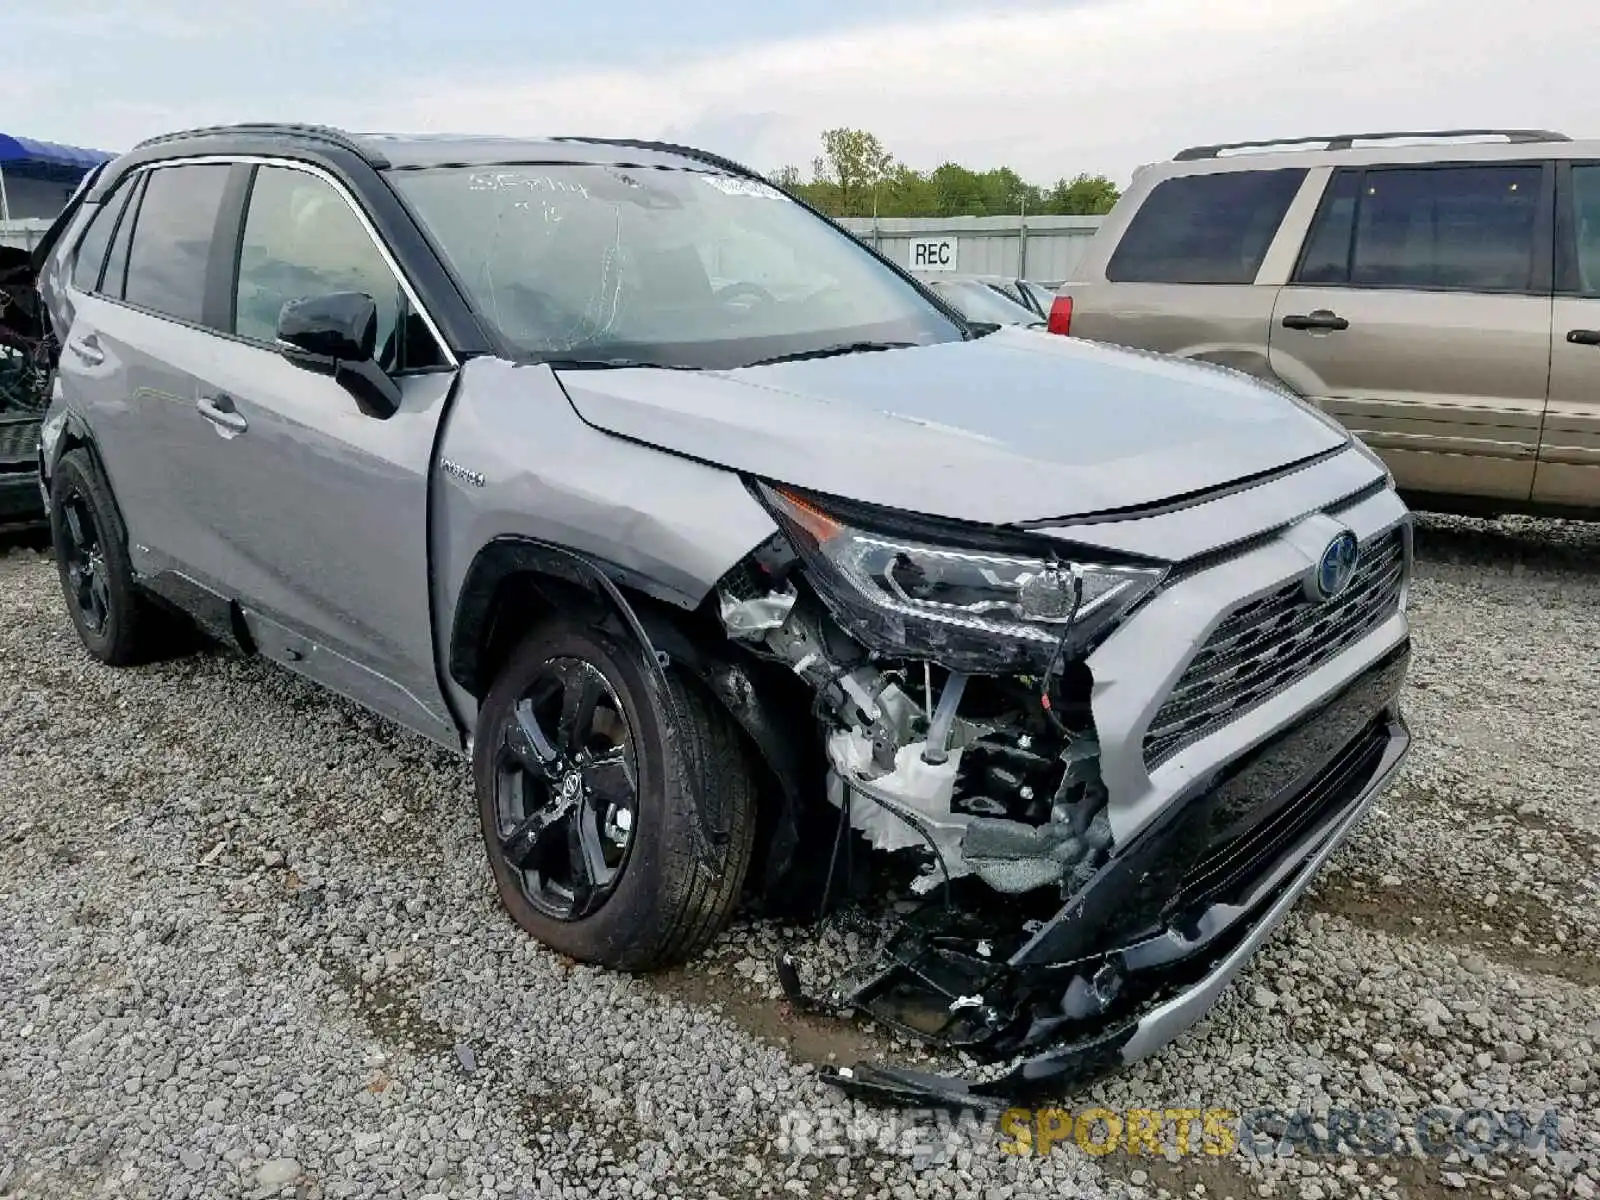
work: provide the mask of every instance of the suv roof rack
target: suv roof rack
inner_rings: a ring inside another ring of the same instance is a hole
[[[1457,129],[1453,130],[1399,131],[1342,134],[1327,136],[1284,138],[1194,146],[1184,149],[1174,156],[1174,161],[1187,161],[1216,158],[1226,151],[1280,147],[1316,147],[1327,150],[1349,150],[1355,141],[1376,141],[1410,139],[1485,139],[1499,137],[1511,144],[1571,141],[1569,136],[1555,131],[1523,129]]]
[[[674,143],[644,139],[595,137],[574,135],[554,137],[550,141],[622,147],[672,154],[701,162],[729,172],[766,183],[763,176],[749,167],[720,155],[693,147]]]
[[[388,165],[387,160],[369,144],[364,144],[342,130],[322,125],[286,123],[242,123],[201,127],[164,134],[141,141],[132,149],[139,150],[192,138],[222,135],[267,135],[290,136],[306,140],[320,141],[354,153],[374,166],[380,168]]]

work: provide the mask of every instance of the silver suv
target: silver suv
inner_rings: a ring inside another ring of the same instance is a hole
[[[143,145],[110,166],[56,229],[40,281],[59,351],[40,454],[67,610],[91,655],[121,665],[169,651],[184,625],[291,669],[471,758],[487,855],[505,908],[529,932],[573,957],[631,971],[666,966],[706,947],[741,902],[811,918],[846,903],[880,932],[850,975],[822,986],[787,956],[778,967],[794,1002],[867,1013],[945,1048],[1019,1065],[981,1086],[990,1095],[1043,1087],[1149,1053],[1198,1018],[1276,924],[1388,780],[1409,743],[1396,701],[1408,654],[1409,516],[1372,455],[1314,409],[1233,373],[1013,328],[971,324],[827,220],[733,162],[685,148],[644,142],[356,137],[317,127],[244,127],[183,133]],[[964,1082],[861,1067],[836,1073],[839,1084],[890,1099],[968,1097]]]
[[[1055,331],[1221,363],[1284,384],[1340,419],[1385,458],[1402,490],[1422,505],[1470,511],[1550,511],[1600,515],[1600,141],[1575,141],[1541,130],[1359,135],[1196,147],[1142,171],[1093,240],[1058,302]]]

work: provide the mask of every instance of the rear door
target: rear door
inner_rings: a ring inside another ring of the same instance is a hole
[[[1549,374],[1554,169],[1545,162],[1499,162],[1341,169],[1330,183],[1290,283],[1278,294],[1270,336],[1273,373],[1346,424],[1385,458],[1401,487],[1421,492],[1526,500],[1531,492]]]
[[[1104,266],[1105,283],[1069,283],[1061,292],[1073,298],[1072,335],[1213,361],[1258,375],[1268,375],[1268,333],[1277,285],[1255,282],[1291,205],[1307,180],[1303,167],[1262,170],[1233,170],[1168,178],[1156,185],[1134,214]]]
[[[1558,255],[1550,359],[1549,395],[1532,498],[1543,503],[1600,508],[1600,163],[1572,163],[1558,167]]]
[[[194,417],[195,370],[209,355],[213,335],[206,331],[204,303],[212,242],[229,173],[227,164],[187,164],[146,170],[118,190],[129,194],[109,232],[109,250],[97,264],[101,222],[117,205],[109,203],[87,229],[72,272],[74,302],[59,361],[60,381],[68,403],[86,416],[128,529],[130,557],[141,575],[173,571],[191,576],[205,556],[202,528],[192,519],[197,506],[208,499],[195,494],[184,461],[196,448],[189,426]]]

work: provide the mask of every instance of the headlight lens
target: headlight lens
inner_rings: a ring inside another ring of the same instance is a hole
[[[953,669],[990,671],[1040,668],[1059,652],[1070,659],[1161,583],[1165,567],[1069,560],[945,544],[854,526],[792,491],[760,485],[761,492],[811,571],[812,580],[840,623],[872,649],[897,656],[932,658]]]

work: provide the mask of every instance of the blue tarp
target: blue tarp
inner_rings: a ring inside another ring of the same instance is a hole
[[[45,142],[0,133],[0,170],[17,171],[36,171],[41,174],[80,174],[114,156],[106,152]]]

